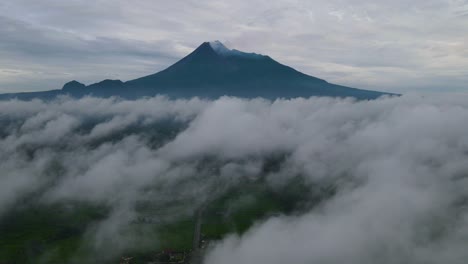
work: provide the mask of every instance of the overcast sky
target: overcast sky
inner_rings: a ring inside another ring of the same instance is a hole
[[[293,67],[305,73],[322,78],[334,83],[362,88],[398,92],[463,92],[468,80],[468,0],[462,0],[347,0],[251,0],[247,1],[193,0],[176,1],[146,0],[127,1],[121,0],[98,0],[94,1],[78,0],[2,0],[0,6],[0,92],[32,91],[62,88],[63,83],[75,79],[88,85],[106,78],[127,80],[157,72],[177,61],[205,41],[218,39],[231,48],[269,55],[280,62]]]

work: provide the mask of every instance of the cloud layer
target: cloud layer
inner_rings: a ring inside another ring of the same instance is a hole
[[[73,100],[65,97],[49,103],[38,100],[29,102],[14,101],[0,101],[0,159],[0,218],[31,194],[41,203],[80,201],[102,204],[109,208],[109,215],[88,232],[87,238],[96,249],[111,248],[115,254],[133,245],[142,246],[153,237],[125,233],[131,223],[142,217],[158,219],[191,215],[198,207],[222,194],[231,186],[238,186],[243,179],[265,177],[266,183],[280,190],[288,180],[300,176],[308,188],[331,184],[335,189],[334,195],[317,205],[290,215],[276,216],[261,221],[241,236],[231,235],[213,245],[206,257],[205,263],[346,263],[463,263],[468,256],[464,247],[467,241],[468,215],[466,211],[468,130],[468,102],[465,97],[430,98],[405,96],[371,101],[356,101],[349,99],[318,98],[270,101],[259,99],[248,100],[225,97],[215,101],[207,101],[196,99],[171,101],[161,96],[134,101],[88,98]],[[285,156],[277,171],[261,170],[269,157],[278,154]],[[139,203],[149,201],[159,212],[145,217],[137,209]],[[160,211],[175,201],[185,205],[172,212]]]

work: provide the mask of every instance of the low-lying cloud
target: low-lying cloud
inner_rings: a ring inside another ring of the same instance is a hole
[[[463,97],[428,98],[413,96],[405,96],[369,101],[355,101],[351,99],[316,98],[273,101],[224,97],[214,101],[196,99],[175,101],[160,97],[129,101],[114,99],[85,98],[77,100],[64,97],[51,102],[28,101],[0,101],[0,171],[0,218],[26,197],[34,195],[40,203],[83,201],[106,205],[110,211],[107,217],[88,231],[87,237],[97,249],[104,247],[105,241],[115,241],[112,250],[124,250],[137,242],[151,241],[151,237],[135,237],[124,232],[141,215],[136,208],[141,201],[151,201],[155,207],[164,208],[164,204],[179,201],[187,206],[175,212],[152,215],[156,219],[192,214],[198,208],[246,178],[265,177],[267,183],[280,190],[289,179],[300,176],[308,188],[325,184],[334,186],[334,194],[316,205],[290,215],[277,215],[260,221],[243,235],[230,235],[213,245],[206,254],[205,263],[421,263],[463,263],[468,256],[464,247],[468,241],[468,214],[466,201],[468,188],[468,100]],[[262,168],[269,158],[276,155],[284,157],[278,170],[266,171]]]

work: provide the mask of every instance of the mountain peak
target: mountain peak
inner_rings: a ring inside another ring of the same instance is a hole
[[[75,80],[74,80],[67,83],[63,86],[62,90],[67,91],[75,90],[77,89],[81,89],[86,87],[85,85]]]
[[[204,42],[199,48],[205,49],[208,48],[213,51],[216,55],[223,57],[227,57],[236,56],[248,58],[264,58],[268,56],[260,55],[262,54],[243,52],[235,49],[230,49],[224,45],[221,41],[217,40],[214,41]]]
[[[208,42],[211,48],[219,55],[224,55],[228,54],[232,52],[232,50],[228,49],[223,43],[217,40],[215,41]]]
[[[124,84],[121,80],[115,80],[107,79],[100,82],[92,84],[87,87],[92,88],[115,88],[121,88],[125,85]]]

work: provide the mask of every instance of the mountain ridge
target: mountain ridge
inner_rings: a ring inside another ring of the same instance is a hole
[[[269,99],[320,96],[343,97],[353,97],[359,99],[374,99],[384,95],[392,95],[392,94],[354,88],[332,84],[322,79],[302,73],[288,66],[284,65],[265,55],[254,53],[248,53],[233,49],[229,49],[219,41],[203,43],[191,53],[167,68],[159,72],[124,82],[120,80],[105,80],[87,86],[75,80],[65,84],[62,89],[37,92],[6,94],[0,95],[0,99],[12,98],[27,99],[39,98],[46,99],[54,98],[59,95],[67,95],[78,98],[88,95],[100,97],[109,97],[114,96],[131,99],[135,99],[146,96],[165,95],[172,98],[186,98],[190,97],[217,98],[224,96],[234,96],[246,98],[261,97]]]

